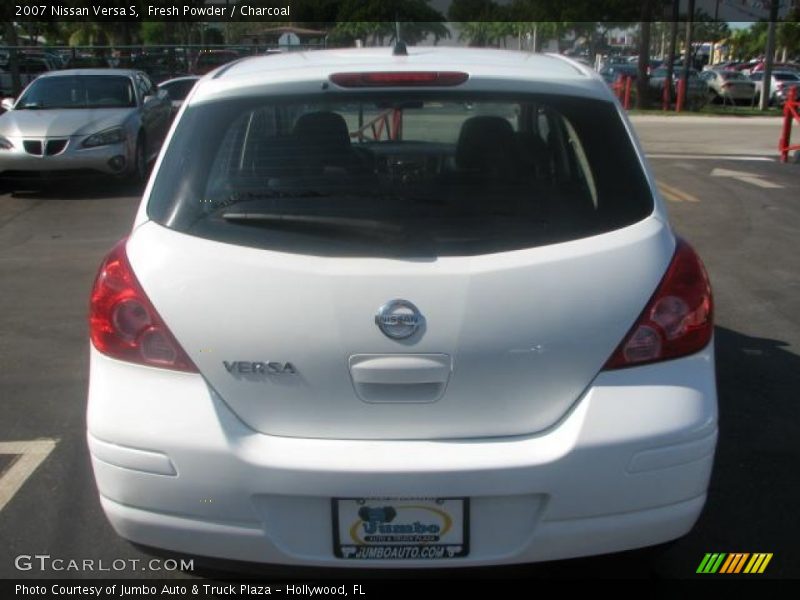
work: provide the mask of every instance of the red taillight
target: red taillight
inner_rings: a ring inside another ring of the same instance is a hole
[[[463,72],[443,71],[406,71],[402,72],[348,72],[331,74],[329,80],[340,87],[390,87],[451,86],[460,85],[468,79],[468,74]]]
[[[604,369],[615,369],[671,359],[696,353],[709,343],[713,330],[713,298],[708,276],[700,259],[688,243],[678,238],[674,256],[658,288],[639,318],[605,365]]]
[[[90,304],[90,337],[96,349],[112,358],[157,367],[190,372],[198,372],[196,367],[171,333],[149,300],[138,281],[128,261],[125,248],[126,240],[122,240],[111,250],[102,263],[92,290]]]

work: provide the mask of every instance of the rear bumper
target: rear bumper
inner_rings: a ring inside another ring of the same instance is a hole
[[[649,366],[602,373],[568,414],[552,429],[536,435],[489,439],[422,441],[369,441],[286,438],[259,434],[244,426],[199,376],[164,371],[117,362],[93,350],[88,419],[88,441],[103,508],[117,533],[137,543],[176,551],[244,561],[326,566],[435,566],[484,565],[539,561],[610,552],[659,543],[681,536],[691,529],[704,504],[717,436],[717,414],[712,347],[692,357]],[[470,556],[449,561],[347,561],[333,557],[331,497],[433,497],[470,497]]]

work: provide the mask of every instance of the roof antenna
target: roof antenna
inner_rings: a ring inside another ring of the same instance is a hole
[[[393,51],[393,56],[407,56],[408,54],[406,44],[402,41],[401,36],[400,24],[399,20],[395,20],[395,43]]]

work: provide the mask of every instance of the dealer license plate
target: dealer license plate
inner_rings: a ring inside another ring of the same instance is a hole
[[[340,558],[354,560],[446,560],[467,556],[469,549],[468,523],[469,519],[469,501],[463,498],[340,498],[332,500],[334,555]]]

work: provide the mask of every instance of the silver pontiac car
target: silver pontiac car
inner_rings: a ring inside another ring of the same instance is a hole
[[[145,74],[139,71],[118,69],[77,69],[46,73],[31,83],[16,101],[10,98],[3,99],[2,103],[7,112],[0,117],[0,177],[18,177],[41,172],[99,172],[142,180],[146,173],[146,165],[157,154],[170,123],[171,102],[166,92],[158,89]]]

